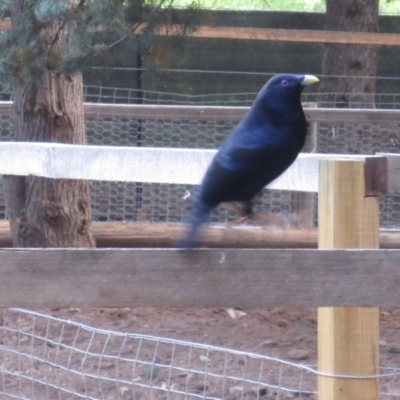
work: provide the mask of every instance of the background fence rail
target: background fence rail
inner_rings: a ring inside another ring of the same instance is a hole
[[[126,118],[133,119],[158,120],[177,120],[200,121],[213,121],[217,120],[222,121],[237,122],[241,120],[250,107],[214,106],[172,105],[111,104],[107,103],[84,103],[84,112],[86,118],[109,118],[122,119]],[[304,111],[309,122],[322,122],[326,123],[339,122],[344,123],[349,122],[354,123],[363,122],[367,123],[382,122],[400,122],[400,110],[370,109],[347,109],[325,108],[313,108],[305,107]],[[0,104],[0,116],[9,116],[12,112],[12,101],[2,101]]]
[[[278,41],[303,42],[312,43],[331,43],[350,44],[371,45],[394,46],[400,46],[400,35],[396,34],[380,33],[376,33],[340,31],[330,31],[299,29],[279,29],[261,28],[239,27],[205,26],[201,26],[195,31],[187,35],[192,37],[222,39],[249,40]],[[178,25],[174,26],[169,26],[168,29],[159,29],[157,34],[162,35],[172,35],[182,28]],[[7,30],[11,29],[11,20],[8,18],[0,20],[0,30]],[[143,24],[135,30],[135,34],[140,35],[147,25]]]

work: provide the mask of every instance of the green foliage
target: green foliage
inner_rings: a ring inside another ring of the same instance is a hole
[[[33,10],[35,16],[39,22],[44,23],[53,21],[56,19],[64,19],[68,14],[72,12],[71,6],[66,1],[62,0],[40,0],[34,5]]]
[[[197,0],[196,3],[198,7],[203,8],[218,9],[241,10],[287,11],[310,12],[325,12],[326,6],[326,0]],[[380,13],[385,14],[400,14],[400,0],[380,0]],[[191,0],[174,0],[174,5],[176,6],[185,7],[193,1]]]
[[[325,10],[325,0],[244,0],[197,0],[197,6],[205,8],[216,9],[243,10],[278,11],[293,11],[316,12]],[[176,6],[186,7],[192,0],[174,0],[175,7]]]
[[[172,6],[172,2],[167,3],[163,0],[20,0],[12,1],[1,0],[0,15],[10,15],[10,6],[18,7],[13,14],[13,27],[11,31],[0,33],[0,83],[9,88],[13,82],[23,83],[39,78],[42,73],[61,73],[84,69],[93,64],[93,57],[106,58],[112,48],[130,37],[136,38],[144,49],[149,49],[156,30],[162,25],[180,24],[181,28],[178,34],[183,34],[199,25],[199,16],[195,7],[191,3],[184,11],[178,12]],[[141,36],[133,35],[141,27]]]
[[[384,1],[381,1],[380,4],[380,11],[381,13],[394,14],[399,14],[400,12],[400,1],[398,0],[388,0]]]

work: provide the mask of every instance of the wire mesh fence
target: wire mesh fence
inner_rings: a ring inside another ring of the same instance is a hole
[[[190,94],[171,92],[164,92],[152,90],[144,90],[86,85],[84,91],[84,98],[86,102],[100,103],[147,104],[156,104],[193,105],[238,106],[250,106],[259,92],[222,93],[200,94]],[[379,109],[395,109],[400,108],[400,95],[395,89],[400,83],[400,78],[381,78],[383,84],[390,85],[394,92],[376,92],[374,106]],[[319,103],[329,95],[330,103],[333,103],[335,107],[343,107],[343,97],[349,94],[340,92],[330,93],[326,93],[314,91],[310,91],[302,94],[302,98],[305,103]],[[352,103],[353,108],[366,108],[366,105],[370,105],[370,101],[371,95],[364,93],[352,93],[352,96],[358,100]],[[267,80],[275,74],[262,74],[264,80]],[[321,75],[321,79],[325,78]],[[6,99],[6,95],[2,96]]]
[[[316,385],[315,376],[301,366],[271,357],[189,342],[143,335],[108,331],[38,313],[15,309],[4,311],[1,327],[1,393],[8,398],[29,399],[64,399],[77,398],[100,399],[139,399],[143,398],[166,399],[191,399],[258,398],[266,396],[277,399],[288,393],[314,399]]]
[[[215,149],[236,125],[238,119],[234,116],[221,118],[214,117],[209,120],[197,120],[186,118],[185,114],[166,117],[161,110],[156,117],[131,117],[112,112],[93,114],[85,118],[86,130],[89,144],[100,145]],[[188,185],[182,185],[116,182],[100,182],[91,182],[93,218],[98,221],[121,221],[166,222],[180,223],[186,221],[188,212],[192,204],[195,187]],[[357,154],[373,154],[377,152],[397,153],[400,146],[399,124],[386,122],[362,123],[320,123],[314,127],[315,143],[309,143],[309,149],[322,153]],[[305,226],[310,227],[316,225],[317,196],[302,196],[292,192],[266,190],[256,199],[255,208],[256,213],[278,215],[275,223],[291,227]],[[143,92],[142,98],[153,104],[170,104],[174,105],[191,104],[224,104],[226,97],[216,95],[212,101],[210,96],[203,97],[154,92]],[[137,99],[137,90],[94,87],[85,87],[85,101],[106,101],[110,103]],[[384,196],[381,202],[381,228],[399,228],[400,220],[400,196]],[[0,117],[0,141],[12,140],[13,124],[10,108],[3,107]],[[210,220],[214,223],[222,223],[231,222],[238,218],[237,209],[223,205],[213,212]],[[4,195],[0,189],[0,215],[5,218]],[[239,103],[244,106],[252,96],[248,93],[243,95]],[[260,218],[255,224],[265,224]]]
[[[296,363],[265,355],[173,339],[132,333],[106,330],[36,312],[18,309],[3,310],[0,328],[0,357],[2,361],[0,369],[0,397],[6,399],[77,399],[82,398],[95,400],[116,399],[198,399],[211,400],[234,399],[316,399],[318,371],[315,366]],[[399,367],[381,367],[381,399],[395,399],[400,397],[400,389],[397,379],[400,374]]]

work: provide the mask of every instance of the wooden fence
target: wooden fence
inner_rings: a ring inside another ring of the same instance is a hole
[[[400,45],[400,34],[381,33],[328,31],[297,29],[281,29],[261,28],[239,27],[207,26],[201,26],[195,31],[186,35],[189,36],[203,38],[246,40],[281,41],[317,43],[363,44],[368,45],[396,46]],[[170,26],[167,28],[158,30],[158,35],[173,35],[180,30],[181,26]],[[12,21],[8,18],[0,20],[0,30],[10,30]],[[134,30],[136,34],[140,35],[147,25],[143,24]]]
[[[245,107],[219,106],[155,105],[121,104],[97,103],[84,103],[85,118],[141,119],[146,120],[169,120],[208,121],[224,121],[237,122],[241,120],[249,108]],[[309,122],[340,123],[376,123],[383,122],[396,123],[400,122],[400,110],[372,109],[351,109],[329,108],[310,108],[306,106],[304,111]],[[10,116],[12,112],[12,102],[8,101],[0,101],[0,116]]]
[[[188,253],[173,249],[115,249],[0,249],[0,307],[23,307],[34,308],[67,307],[188,307],[196,308],[213,307],[338,307],[375,306],[398,307],[400,303],[400,271],[400,250],[346,250],[274,249],[199,249]]]
[[[0,250],[0,307],[151,307],[209,307],[214,306],[239,307],[298,306],[319,307],[318,318],[319,370],[326,374],[319,377],[319,395],[321,399],[373,400],[378,398],[379,322],[378,306],[399,306],[400,250],[379,250],[379,194],[400,193],[399,155],[349,156],[303,154],[281,178],[274,183],[274,189],[297,190],[319,193],[319,215],[318,250],[204,249],[188,252],[172,249],[6,249]],[[103,146],[78,146],[59,144],[2,142],[0,146],[0,174],[44,176],[50,178],[86,179],[197,184],[214,153],[208,150],[107,147]],[[113,118],[117,109],[136,113],[136,107],[114,106]],[[366,111],[375,117],[383,118],[379,111]],[[397,112],[390,111],[387,115],[398,116]]]
[[[98,250],[72,249],[16,249],[0,251],[0,306],[51,307],[73,306],[82,307],[145,307],[152,306],[177,307],[319,306],[318,321],[319,371],[327,374],[319,377],[319,399],[377,400],[379,391],[379,319],[378,306],[399,306],[400,250],[379,250],[379,193],[399,193],[398,156],[342,158],[308,155],[301,158],[280,181],[280,189],[305,190],[294,186],[300,181],[308,191],[319,193],[319,250],[232,250],[199,250],[184,252],[173,249]],[[177,184],[176,171],[194,170],[184,180],[197,183],[213,152],[178,149],[172,156],[171,149],[134,149],[124,150],[107,148],[102,149],[56,145],[39,147],[25,144],[1,145],[0,150],[0,173],[47,176],[53,178],[92,179],[115,179],[114,175],[128,169],[134,181],[152,178],[159,183],[160,165],[167,171],[167,163],[172,161],[184,163],[167,178]],[[200,37],[387,45],[400,45],[400,35],[386,34],[244,28],[201,27],[194,35]],[[87,116],[105,115],[104,109],[123,118],[131,117],[163,119],[169,113],[190,119],[217,119],[226,116],[239,119],[246,109],[233,111],[228,107],[168,107],[104,105],[89,105],[85,111]],[[306,111],[309,120],[331,122],[400,121],[399,112],[379,110],[336,110],[310,109]],[[21,159],[21,150],[26,157],[24,166],[19,166],[8,157],[10,150]],[[83,174],[77,163],[91,161]],[[9,20],[2,20],[0,29],[9,29]],[[72,176],[62,165],[67,160]],[[150,166],[154,167],[147,175],[142,172]],[[143,174],[132,176],[136,168]],[[104,157],[115,164],[104,164]]]
[[[400,282],[400,250],[379,250],[379,190],[368,191],[377,187],[387,189],[391,185],[381,185],[381,181],[398,181],[397,173],[389,168],[390,162],[385,162],[386,168],[374,169],[366,167],[366,161],[374,163],[392,159],[397,161],[397,156],[371,158],[347,157],[320,158],[318,170],[312,174],[318,177],[319,209],[319,250],[303,250],[205,249],[188,252],[174,249],[45,249],[16,249],[0,251],[0,307],[155,307],[201,307],[222,306],[231,307],[306,306],[319,307],[318,316],[319,371],[325,373],[319,377],[319,399],[333,399],[370,400],[378,398],[379,350],[379,317],[378,306],[398,306],[400,301],[398,290]],[[38,144],[46,152],[50,146],[53,150],[51,164],[55,166],[60,163],[59,151],[69,150],[71,146]],[[84,157],[88,163],[93,155],[86,146],[75,146],[76,154],[88,154]],[[0,146],[5,147],[24,148],[25,143],[10,143]],[[87,179],[90,166],[80,171],[80,179]],[[34,161],[32,157],[25,161],[28,165]],[[0,150],[0,160],[6,154]],[[74,160],[68,167],[73,170]],[[159,163],[154,157],[150,162]],[[0,174],[4,166],[0,165]]]
[[[125,148],[121,147],[91,146],[76,151],[75,147],[47,145],[43,148],[34,144],[18,144],[18,149],[12,144],[3,143],[0,148],[1,153],[0,162],[3,166],[2,173],[17,173],[24,174],[37,173],[54,178],[61,176],[79,179],[81,170],[92,171],[85,178],[99,180],[116,180],[140,182],[185,183],[198,184],[206,167],[215,151],[208,150]],[[141,119],[158,120],[202,120],[239,121],[247,111],[247,107],[160,106],[152,105],[100,104],[84,103],[85,118]],[[317,234],[315,230],[281,230],[267,231],[263,229],[224,229],[214,228],[208,230],[203,243],[211,247],[249,247],[253,248],[274,247],[315,248],[317,244]],[[116,246],[141,247],[170,247],[180,235],[181,226],[172,224],[140,224],[134,226],[112,223],[99,223],[93,225],[97,244],[102,247]],[[305,111],[310,122],[365,122],[378,123],[382,121],[400,122],[400,111],[396,110],[356,109],[352,110],[308,108],[306,104]],[[278,190],[293,189],[314,192],[318,191],[318,161],[325,155],[302,154],[292,168],[280,179],[271,184],[269,188]],[[397,248],[400,241],[400,232],[381,232],[381,247],[386,248]],[[377,169],[378,159],[367,157],[367,165],[378,171],[386,167],[394,171],[399,167],[396,156],[386,158],[384,163]],[[10,235],[8,225],[0,221],[0,245],[10,246]],[[8,116],[12,114],[12,102],[0,102],[0,116]],[[388,185],[387,193],[397,193],[400,188],[395,186],[397,181],[392,179],[391,181],[381,180],[381,183]],[[30,163],[19,163],[17,172],[9,169],[15,164],[15,151]],[[59,157],[60,163],[52,165],[50,159],[55,156]],[[76,168],[68,168],[65,160],[72,161]],[[152,160],[156,159],[164,166],[161,170]],[[174,168],[179,164],[180,175],[175,173]],[[108,170],[101,167],[104,163],[111,166]],[[387,177],[394,177],[390,172]],[[120,158],[124,160],[121,165]]]

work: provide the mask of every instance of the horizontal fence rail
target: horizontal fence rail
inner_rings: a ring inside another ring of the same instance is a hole
[[[56,179],[73,179],[153,183],[182,184],[198,185],[217,150],[193,149],[104,146],[74,145],[51,143],[12,142],[0,142],[0,175],[38,176]],[[371,167],[366,171],[367,195],[374,195],[382,193],[400,193],[400,177],[398,173],[400,166],[400,155],[393,154],[374,156],[354,155],[317,154],[302,153],[285,173],[268,185],[268,189],[309,192],[318,193],[319,167],[319,161],[325,159],[341,159],[366,160]]]
[[[196,308],[217,307],[287,307],[358,306],[398,306],[400,302],[400,250],[270,250],[206,249],[184,252],[172,249],[1,249],[0,256],[0,307],[160,307],[192,307]]]
[[[212,248],[234,248],[283,249],[287,248],[296,249],[317,248],[317,241],[318,233],[316,229],[299,229],[279,228],[267,229],[260,227],[239,226],[228,228],[224,225],[218,226],[204,226],[198,243],[203,247]],[[97,248],[172,248],[182,237],[185,227],[180,223],[131,222],[131,223],[92,221],[91,230],[95,239]],[[400,231],[380,230],[379,235],[380,249],[398,249],[400,245]],[[0,221],[0,248],[6,248],[12,247],[9,221]]]
[[[396,34],[386,33],[355,32],[341,31],[329,31],[297,29],[281,29],[263,28],[241,27],[213,26],[202,26],[185,36],[191,37],[221,39],[242,40],[280,41],[299,42],[324,43],[359,44],[369,45],[400,46],[400,35]],[[182,26],[178,25],[174,25],[158,29],[157,35],[172,36],[178,32],[182,31]],[[11,29],[11,22],[10,18],[0,19],[0,30],[7,30]],[[134,34],[141,34],[147,25],[143,24],[134,30]]]
[[[56,179],[75,179],[176,184],[187,184],[196,185],[200,183],[205,171],[217,150],[160,148],[74,145],[50,143],[14,142],[0,142],[0,174],[5,175],[39,176]],[[381,159],[381,156],[316,154],[302,153],[287,171],[267,187],[271,189],[313,192],[318,192],[318,166],[319,160],[332,158],[349,159]],[[393,170],[382,171],[391,177],[391,181],[397,181],[397,163],[392,163]],[[393,158],[400,160],[400,156],[392,155]],[[398,185],[392,184],[391,188],[398,188]]]
[[[201,26],[197,30],[187,35],[191,37],[219,39],[240,40],[279,41],[318,43],[329,43],[352,44],[396,46],[400,46],[400,35],[387,33],[352,32],[344,31],[327,31],[299,29],[284,29],[262,28],[240,27],[212,26]],[[174,32],[178,32],[182,28],[178,25],[159,30],[158,35],[170,35]],[[142,32],[140,28],[137,33]],[[142,30],[146,27],[144,24]]]
[[[248,107],[214,106],[161,105],[116,104],[100,103],[84,103],[85,118],[141,119],[150,120],[178,120],[201,121],[215,121],[213,120],[236,122],[240,121],[249,109]],[[400,122],[400,110],[370,109],[349,109],[327,108],[313,108],[305,107],[304,111],[309,122],[344,123]],[[9,116],[12,112],[12,102],[8,101],[0,102],[0,116]]]

